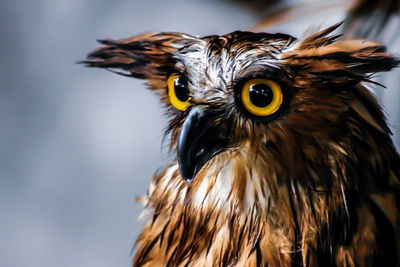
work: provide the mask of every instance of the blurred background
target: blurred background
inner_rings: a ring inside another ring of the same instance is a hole
[[[220,34],[247,29],[266,15],[268,11],[299,1],[263,1],[268,4],[245,4],[241,1],[147,0],[136,1],[77,0],[59,1],[53,0],[21,1],[1,0],[0,5],[0,232],[0,266],[131,266],[131,250],[142,225],[137,218],[143,208],[134,201],[136,197],[145,194],[149,183],[156,170],[168,164],[173,156],[161,144],[162,134],[167,122],[156,96],[145,89],[143,82],[96,69],[88,69],[74,63],[85,58],[86,54],[98,45],[95,40],[101,38],[122,38],[149,31],[178,31],[201,35]],[[388,115],[391,128],[395,130],[394,141],[399,146],[398,126],[400,122],[398,104],[400,97],[398,85],[399,75],[398,71],[379,78],[389,89],[374,89]],[[299,36],[311,25],[328,26],[345,18],[340,5],[337,12],[322,13],[318,18],[307,16],[300,22],[288,22],[272,27],[270,31],[281,31]],[[390,49],[396,43],[390,38]],[[394,37],[400,36],[396,27]]]

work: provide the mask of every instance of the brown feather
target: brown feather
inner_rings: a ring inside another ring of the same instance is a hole
[[[361,82],[368,82],[372,73],[393,69],[399,61],[388,53],[383,45],[372,41],[342,40],[331,34],[339,25],[336,25],[301,40],[282,34],[236,32],[222,36],[195,37],[176,33],[149,34],[118,41],[104,41],[105,46],[92,53],[84,63],[92,67],[112,68],[116,67],[126,71],[131,76],[148,79],[150,88],[160,93],[172,117],[169,128],[171,136],[171,150],[175,147],[188,111],[176,113],[169,103],[165,90],[166,79],[170,73],[178,70],[189,77],[194,94],[190,108],[200,106],[210,112],[220,132],[230,136],[230,146],[209,160],[197,174],[192,184],[188,185],[181,177],[177,160],[154,177],[147,196],[141,199],[151,215],[137,240],[133,266],[398,266],[400,251],[400,182],[400,159],[389,136],[390,132],[380,107]],[[266,122],[245,116],[231,96],[240,80],[261,75],[279,81],[285,89],[286,102],[282,111]],[[228,95],[227,101],[220,95]]]

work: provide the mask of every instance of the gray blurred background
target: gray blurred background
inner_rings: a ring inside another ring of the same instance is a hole
[[[162,134],[167,121],[155,95],[145,89],[141,81],[119,76],[102,70],[84,68],[74,63],[85,58],[86,54],[98,45],[94,41],[100,38],[122,38],[148,31],[171,30],[203,35],[224,33],[248,28],[263,16],[265,10],[226,1],[171,1],[74,0],[62,1],[48,0],[32,1],[22,0],[18,1],[2,0],[0,4],[0,228],[0,266],[131,266],[131,249],[143,223],[136,221],[142,207],[134,201],[136,197],[144,194],[155,171],[170,162],[171,156],[161,144]],[[398,106],[399,94],[388,96],[378,90],[377,94],[382,99],[386,98],[390,123],[394,130],[399,123]],[[304,32],[311,22],[307,20],[302,23],[289,24],[275,29],[297,35]],[[323,18],[319,23],[327,26],[344,18],[342,13]],[[396,134],[396,144],[400,143]]]

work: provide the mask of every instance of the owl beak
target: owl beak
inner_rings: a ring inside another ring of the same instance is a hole
[[[191,109],[181,128],[181,131],[179,136],[177,149],[179,166],[181,177],[189,184],[192,182],[196,175],[208,160],[225,150],[228,145],[228,139],[222,135],[224,135],[222,130],[218,128],[214,120],[215,116],[207,115],[203,108],[199,106],[197,106]]]

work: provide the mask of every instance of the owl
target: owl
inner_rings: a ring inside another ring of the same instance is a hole
[[[146,80],[149,88],[158,94],[170,118],[166,134],[170,135],[170,149],[177,155],[172,164],[154,176],[146,196],[139,199],[145,206],[145,226],[137,240],[133,266],[399,266],[400,246],[400,158],[390,138],[391,134],[380,106],[367,88],[374,73],[391,70],[399,64],[399,60],[388,53],[383,45],[374,41],[358,40],[344,40],[333,33],[341,24],[337,24],[301,38],[275,33],[237,31],[224,35],[197,36],[174,32],[149,33],[122,40],[100,40],[103,46],[90,53],[83,63],[90,67],[106,68],[119,74]]]

